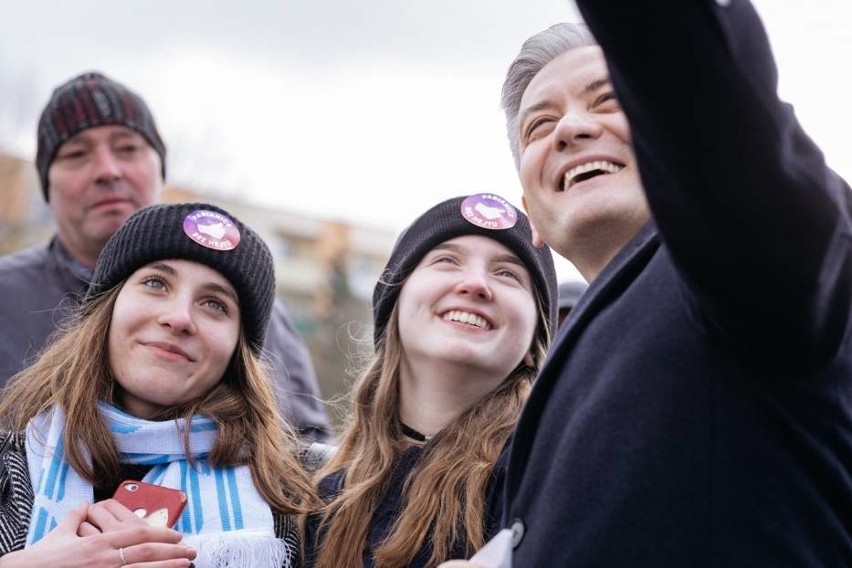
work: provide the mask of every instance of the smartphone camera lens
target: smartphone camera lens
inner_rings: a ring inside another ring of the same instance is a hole
[[[127,491],[133,492],[137,491],[139,487],[138,484],[134,483],[129,483],[124,485]]]

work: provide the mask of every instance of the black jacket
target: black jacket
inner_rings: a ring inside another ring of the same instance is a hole
[[[514,564],[521,567],[836,567],[852,565],[852,229],[847,211],[849,187],[826,167],[821,154],[803,132],[790,108],[776,99],[775,69],[761,24],[747,0],[579,0],[581,12],[604,49],[619,99],[628,117],[653,221],[630,242],[591,285],[559,334],[520,421],[510,457],[503,525],[515,531]]]
[[[374,552],[386,539],[391,533],[405,505],[405,486],[424,454],[424,447],[411,446],[402,453],[388,481],[386,490],[369,522],[368,541],[362,552],[362,560],[364,568],[372,568],[374,564]],[[503,504],[503,488],[508,451],[504,448],[495,464],[486,489],[486,517],[483,521],[486,540],[491,538],[499,529],[499,517]],[[309,567],[313,566],[324,536],[319,530],[319,518],[315,515],[310,515],[307,520],[305,535],[305,564]],[[345,479],[344,471],[339,471],[322,479],[319,485],[320,497],[326,502],[330,502],[343,490]],[[425,568],[433,551],[431,540],[427,539],[412,561],[406,568]],[[464,538],[460,538],[447,553],[447,558],[464,558],[469,556]]]

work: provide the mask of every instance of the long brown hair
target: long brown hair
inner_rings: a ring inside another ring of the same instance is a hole
[[[118,406],[120,387],[112,375],[108,361],[108,338],[114,304],[123,282],[83,306],[70,324],[40,356],[34,364],[11,378],[0,398],[0,422],[6,428],[20,431],[38,414],[58,405],[65,411],[67,426],[64,433],[66,458],[77,473],[92,484],[115,485],[121,481],[118,450],[97,404],[100,400]],[[277,410],[269,376],[241,330],[238,344],[227,371],[218,385],[201,398],[166,410],[154,419],[161,420],[187,419],[199,413],[211,417],[218,424],[218,435],[207,460],[212,466],[248,465],[257,490],[272,507],[286,513],[305,513],[316,501],[314,487],[299,464],[296,437],[284,423]],[[187,428],[184,445],[191,460]]]
[[[493,469],[513,430],[549,343],[549,332],[540,294],[536,292],[538,323],[531,350],[533,365],[520,364],[496,388],[470,407],[432,439],[404,485],[403,508],[387,539],[374,552],[374,566],[390,568],[409,565],[425,543],[431,540],[432,550],[429,565],[435,565],[445,560],[457,542],[464,542],[469,555],[484,544],[487,511],[486,492]],[[394,468],[406,446],[401,432],[398,412],[401,357],[397,304],[390,315],[384,336],[371,363],[360,376],[354,388],[351,416],[336,454],[315,476],[319,480],[336,471],[346,471],[343,491],[320,511],[320,542],[316,558],[316,568],[362,567],[362,555],[369,537],[369,522],[382,498]]]

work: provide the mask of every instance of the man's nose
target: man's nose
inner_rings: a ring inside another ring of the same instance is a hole
[[[113,181],[120,178],[122,174],[120,162],[111,149],[106,147],[97,147],[94,152],[94,163],[93,161],[95,179],[98,181]]]
[[[561,151],[579,145],[586,141],[595,139],[600,136],[603,129],[599,121],[595,120],[594,116],[587,112],[577,110],[568,112],[562,116],[557,124],[554,134],[554,143],[557,149]]]

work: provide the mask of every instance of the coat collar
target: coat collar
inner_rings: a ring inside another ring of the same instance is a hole
[[[561,370],[578,337],[588,323],[610,299],[611,295],[618,292],[627,282],[635,279],[637,273],[644,269],[650,259],[659,248],[659,239],[656,226],[650,220],[619,252],[607,265],[598,277],[581,297],[556,335],[517,426],[511,450],[510,463],[506,478],[506,514],[511,511],[513,497],[517,495],[517,490],[533,444],[531,442],[539,425],[539,414],[561,377]]]
[[[556,335],[551,348],[551,352],[542,369],[548,366],[558,348],[567,343],[572,343],[577,334],[597,311],[599,306],[620,283],[626,278],[632,279],[636,271],[644,267],[648,258],[657,250],[659,242],[657,228],[650,220],[637,233],[613,258],[581,297]]]

